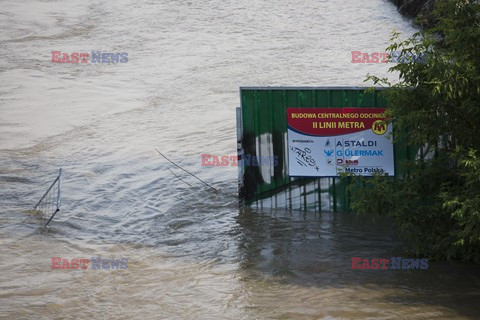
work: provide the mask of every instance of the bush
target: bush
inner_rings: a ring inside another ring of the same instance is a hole
[[[371,178],[357,177],[352,190],[352,210],[360,214],[387,214],[392,216],[410,245],[408,249],[415,254],[435,259],[458,259],[480,263],[480,159],[477,154],[480,147],[480,134],[477,134],[480,121],[480,43],[480,6],[476,1],[464,0],[447,0],[438,2],[433,14],[436,21],[435,27],[416,34],[406,40],[401,40],[398,33],[393,34],[391,45],[386,49],[390,52],[401,51],[404,56],[423,56],[422,61],[404,60],[390,68],[390,72],[399,72],[399,82],[394,84],[374,76],[366,77],[374,83],[390,87],[384,93],[388,103],[388,113],[393,122],[396,142],[406,141],[413,146],[422,146],[417,157],[402,164],[404,175],[395,179],[378,176]]]

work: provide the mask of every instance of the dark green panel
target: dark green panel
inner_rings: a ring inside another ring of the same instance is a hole
[[[255,105],[254,100],[254,92],[252,91],[241,91],[242,107],[243,130],[245,132],[254,132],[254,124],[255,120],[254,105]]]
[[[344,90],[334,90],[330,91],[330,101],[329,105],[326,106],[328,107],[347,107],[345,93],[344,95]]]
[[[256,124],[257,128],[256,133],[257,136],[261,134],[267,133],[271,133],[273,128],[273,116],[272,107],[271,92],[268,90],[259,91],[255,92],[255,102]]]
[[[377,103],[377,92],[371,93],[367,93],[362,92],[358,93],[357,107],[379,107]]]
[[[335,202],[336,211],[342,212],[346,212],[348,211],[348,207],[346,193],[347,193],[345,180],[344,180],[340,178],[336,177],[334,178],[335,182],[335,193],[336,197]]]
[[[362,94],[357,91],[355,91],[345,90],[346,104],[347,104],[346,107],[358,107],[358,102],[359,96]]]
[[[299,93],[299,107],[310,108],[314,107],[315,106],[314,95],[314,91],[312,90],[300,90]]]
[[[285,174],[287,164],[284,155],[286,151],[286,146],[284,142],[284,134],[287,130],[287,118],[285,98],[285,91],[281,90],[271,90],[272,98],[273,126],[272,136],[273,150],[274,156],[278,156],[278,165],[274,169],[274,182],[277,187],[285,184],[288,182],[288,175]]]
[[[329,107],[330,105],[330,91],[316,90],[315,91],[316,107],[321,108]]]
[[[299,96],[298,91],[290,90],[285,90],[286,102],[286,107],[288,108],[292,108],[299,107]]]
[[[382,107],[388,107],[387,102],[385,98],[381,93],[381,90],[380,90],[376,92],[377,102],[377,106]]]

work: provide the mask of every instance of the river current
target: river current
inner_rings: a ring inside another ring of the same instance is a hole
[[[352,64],[350,51],[385,52],[393,28],[408,36],[416,31],[409,20],[399,15],[394,5],[384,0],[349,1],[333,0],[166,1],[143,0],[89,1],[9,0],[0,3],[0,319],[62,319],[66,318],[115,319],[470,319],[480,318],[480,274],[477,265],[430,262],[428,270],[351,270],[351,257],[384,258],[402,256],[402,243],[389,219],[372,220],[341,214],[238,208],[237,167],[201,167],[201,154],[236,155],[235,109],[239,104],[239,86],[362,86],[367,73],[396,79],[386,71],[391,64]],[[29,212],[54,179],[59,168],[63,168],[62,207],[48,228],[43,227],[48,217]],[[67,259],[81,258],[128,259],[128,268],[119,270],[92,269],[52,270],[52,256]],[[52,63],[52,51],[77,52],[128,53],[127,63]],[[220,190],[217,194],[161,157],[154,148]]]

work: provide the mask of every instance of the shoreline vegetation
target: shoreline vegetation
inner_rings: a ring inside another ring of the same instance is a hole
[[[404,12],[419,15],[428,4],[435,3],[435,7],[430,15],[431,24],[407,39],[401,39],[399,33],[395,32],[387,49],[390,54],[399,50],[403,56],[413,56],[423,54],[428,57],[423,64],[411,59],[403,59],[388,70],[399,74],[399,82],[393,85],[385,78],[368,75],[366,81],[389,88],[382,92],[388,103],[387,118],[396,120],[392,123],[395,133],[394,142],[414,146],[416,151],[401,163],[402,175],[393,180],[379,174],[370,179],[360,176],[355,176],[350,186],[352,197],[351,210],[360,215],[387,215],[393,218],[403,237],[409,254],[434,260],[457,260],[480,263],[480,135],[477,135],[480,121],[480,35],[480,4],[475,0],[405,1],[396,1]],[[413,2],[417,3],[415,9],[406,6]]]
[[[403,15],[413,18],[415,23],[419,25],[424,28],[430,28],[434,26],[434,20],[433,13],[437,0],[389,0],[396,5],[399,12]]]

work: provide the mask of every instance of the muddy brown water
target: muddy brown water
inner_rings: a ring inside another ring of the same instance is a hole
[[[361,86],[367,73],[390,77],[384,64],[352,64],[350,51],[383,52],[393,27],[407,35],[416,31],[389,2],[378,0],[349,2],[337,1],[200,1],[49,1],[1,1],[0,24],[0,248],[0,319],[48,319],[81,318],[130,319],[479,319],[480,275],[476,265],[453,263],[430,263],[428,270],[351,270],[350,257],[387,258],[401,255],[402,244],[390,220],[371,221],[346,214],[313,213],[279,210],[238,209],[236,167],[202,167],[200,154],[234,155],[236,151],[235,107],[239,104],[238,86]],[[61,166],[64,170],[62,208],[47,230],[42,227],[47,217],[29,212]],[[51,64],[51,51],[74,52],[128,52],[128,63],[108,64]],[[128,259],[127,270],[51,270],[51,257],[80,258]],[[167,169],[182,175],[156,153],[155,147],[220,190],[216,195],[195,180],[183,175],[191,187],[175,178]]]

